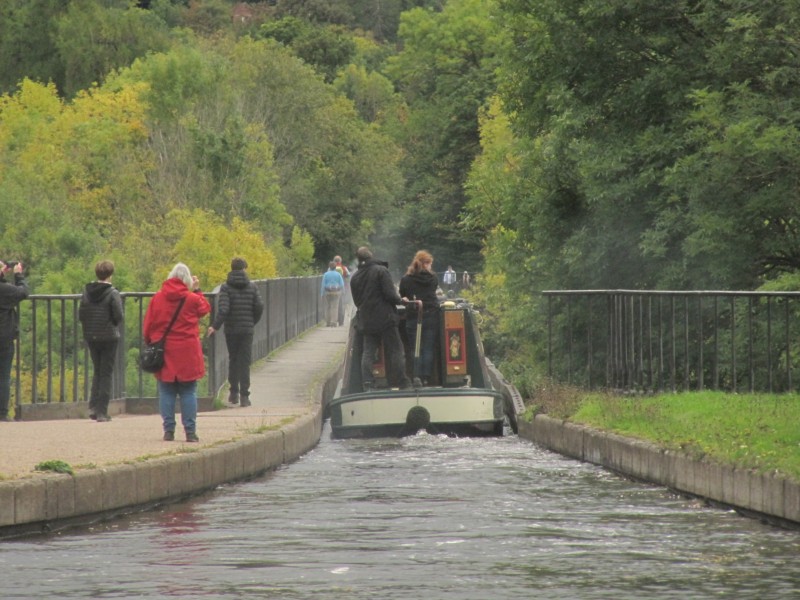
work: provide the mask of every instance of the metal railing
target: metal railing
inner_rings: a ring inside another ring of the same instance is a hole
[[[647,391],[684,391],[710,389],[737,392],[794,392],[797,370],[800,366],[800,292],[693,291],[569,290],[541,292],[545,299],[548,375],[555,380],[590,388]]]
[[[20,304],[20,338],[17,342],[13,372],[12,402],[19,416],[22,405],[88,402],[93,368],[83,339],[78,314],[80,294],[66,295],[32,295]],[[253,361],[264,358],[271,352],[321,321],[323,308],[320,298],[320,276],[254,280],[265,303],[264,314],[255,329],[252,352]],[[122,292],[125,319],[112,378],[112,399],[156,399],[156,387],[154,378],[140,370],[137,358],[142,345],[142,325],[148,304],[155,292]],[[228,364],[227,348],[222,334],[206,338],[202,327],[202,343],[208,371],[198,390],[199,400],[214,398],[226,380]],[[206,296],[215,312],[218,292],[217,288]]]

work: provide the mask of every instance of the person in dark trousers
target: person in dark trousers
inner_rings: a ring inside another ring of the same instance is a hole
[[[432,269],[433,256],[425,250],[420,250],[415,255],[405,274],[400,281],[399,292],[404,301],[411,301],[407,308],[406,331],[411,347],[415,349],[418,320],[422,320],[419,361],[414,366],[414,386],[429,385],[434,365],[434,350],[439,324],[439,302],[437,297],[438,279]],[[420,312],[415,301],[422,302],[422,311]]]
[[[212,335],[224,325],[225,338],[229,356],[228,378],[230,387],[228,401],[233,404],[239,403],[244,407],[250,406],[250,366],[252,358],[252,345],[255,326],[263,315],[264,304],[256,286],[249,279],[246,273],[247,263],[245,259],[237,257],[231,261],[231,268],[226,281],[221,287],[218,297],[216,316],[207,331],[208,336]]]
[[[23,266],[21,262],[6,264],[0,260],[0,421],[5,422],[11,421],[9,414],[11,375],[15,349],[15,341],[19,335],[19,319],[17,307],[22,300],[28,297],[29,291],[24,279]],[[6,278],[13,271],[13,283],[9,282]]]
[[[350,282],[352,297],[357,310],[356,317],[356,326],[359,332],[363,334],[363,348],[361,364],[362,382],[365,390],[373,389],[374,385],[372,367],[379,348],[383,344],[389,381],[403,389],[411,388],[411,382],[406,374],[403,344],[398,331],[399,318],[396,307],[402,303],[386,264],[373,258],[372,252],[366,247],[362,247],[357,250],[358,268]]]
[[[120,336],[120,326],[123,322],[123,307],[119,292],[112,286],[111,279],[115,269],[111,260],[101,260],[95,266],[96,281],[86,284],[79,306],[79,318],[82,325],[83,335],[89,350],[93,366],[93,373],[89,405],[89,417],[100,422],[111,421],[108,410],[111,395],[112,379]]]

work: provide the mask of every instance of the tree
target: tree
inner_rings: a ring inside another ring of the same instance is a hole
[[[0,86],[0,94],[9,94],[14,92],[21,81],[26,78],[46,84],[52,82],[59,89],[63,90],[65,81],[64,63],[60,60],[55,43],[57,19],[67,9],[67,4],[60,0],[6,0],[0,4]]]
[[[72,0],[66,11],[56,19],[55,45],[64,67],[64,80],[63,93],[70,97],[94,84],[102,82],[112,70],[130,65],[135,58],[143,56],[149,52],[165,50],[170,44],[169,33],[164,22],[153,12],[134,7],[126,0],[115,0],[102,4],[94,0]]]
[[[784,175],[795,171],[790,147],[796,127],[796,103],[789,90],[794,86],[797,68],[791,32],[797,2],[734,3],[661,3],[650,0],[622,3],[541,0],[533,2],[502,1],[507,28],[514,33],[506,47],[501,90],[518,135],[530,137],[557,158],[531,197],[537,218],[527,241],[561,269],[556,284],[573,287],[752,287],[773,268],[792,268],[796,253],[793,204],[790,180]],[[529,158],[544,165],[546,157],[536,152]]]
[[[388,244],[385,252],[405,262],[410,248],[426,248],[441,259],[472,271],[479,265],[480,238],[459,225],[466,199],[463,187],[470,164],[479,151],[478,112],[493,92],[494,48],[499,32],[491,18],[493,3],[476,0],[455,0],[447,4],[440,13],[418,8],[402,14],[399,34],[404,49],[390,59],[386,72],[398,87],[409,107],[408,117],[394,133],[404,149],[404,168],[407,186],[404,202],[392,219],[395,233],[385,232],[383,236],[393,246],[404,251],[402,258],[393,253]]]

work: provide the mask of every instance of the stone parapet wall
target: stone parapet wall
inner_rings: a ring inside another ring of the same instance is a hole
[[[542,415],[537,415],[532,422],[519,422],[518,427],[519,436],[560,454],[602,466],[629,477],[664,486],[673,490],[739,509],[745,512],[789,525],[800,525],[800,484],[789,479],[694,458],[685,454],[664,449],[652,444]]]

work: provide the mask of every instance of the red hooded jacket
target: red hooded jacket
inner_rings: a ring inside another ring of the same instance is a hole
[[[143,323],[143,336],[146,343],[160,340],[164,333],[182,297],[186,299],[175,322],[166,339],[164,357],[164,367],[154,375],[157,379],[167,382],[187,382],[200,380],[206,374],[201,342],[199,338],[199,320],[211,311],[210,305],[201,291],[191,292],[179,277],[165,280],[160,290],[155,294],[148,307]]]

